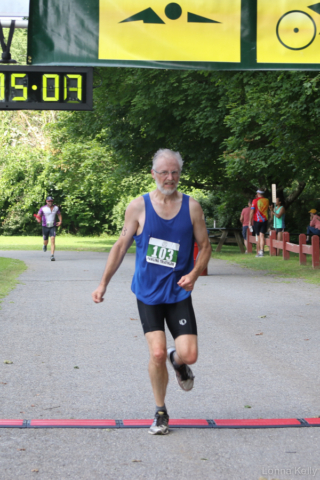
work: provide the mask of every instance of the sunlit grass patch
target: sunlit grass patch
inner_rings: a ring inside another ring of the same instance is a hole
[[[261,271],[271,274],[277,274],[283,277],[299,278],[305,280],[310,283],[320,284],[320,269],[312,269],[311,255],[307,255],[307,266],[300,266],[298,254],[290,253],[290,259],[285,261],[283,259],[281,255],[283,251],[280,251],[280,256],[275,257],[271,257],[266,250],[263,258],[255,258],[256,251],[252,254],[241,254],[238,246],[227,245],[222,247],[222,251],[218,253],[213,252],[217,246],[213,245],[213,249],[212,258],[222,259],[239,265],[243,267]]]
[[[64,234],[60,235],[58,234],[56,238],[56,251],[86,251],[105,252],[109,252],[119,236],[102,235],[100,236],[89,236],[83,237],[81,236]],[[42,235],[37,236],[0,236],[0,250],[41,250],[43,244]],[[130,253],[135,253],[135,244],[127,251]]]
[[[16,259],[4,258],[0,257],[0,301],[15,287],[18,282],[17,277],[27,268],[24,262]]]

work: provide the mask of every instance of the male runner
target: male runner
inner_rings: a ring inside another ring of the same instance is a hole
[[[42,216],[42,230],[44,242],[43,247],[43,251],[46,252],[47,250],[48,239],[50,235],[51,243],[51,261],[55,261],[54,253],[55,251],[55,245],[56,227],[61,226],[62,222],[62,216],[59,210],[59,206],[53,205],[53,199],[50,195],[46,199],[46,205],[41,207],[36,217],[36,219],[40,224]],[[60,222],[56,222],[56,215],[58,216]]]
[[[152,434],[167,434],[169,418],[165,404],[165,398],[168,379],[166,364],[167,357],[175,371],[179,386],[187,392],[193,388],[194,376],[188,365],[196,362],[198,353],[197,340],[197,326],[190,296],[196,280],[206,267],[211,255],[211,248],[204,219],[204,215],[199,203],[190,197],[177,191],[183,161],[179,153],[166,149],[161,149],[154,155],[151,173],[156,183],[156,190],[137,198],[130,203],[126,210],[124,226],[121,235],[110,252],[102,279],[98,287],[92,294],[95,303],[102,302],[108,284],[122,262],[127,251],[135,239],[136,245],[136,266],[132,284],[132,291],[136,294],[141,321],[150,352],[149,373],[156,405],[156,411],[153,424],[148,431]],[[174,339],[176,346],[167,350],[164,319]],[[198,243],[199,254],[195,267],[193,263],[194,239]]]

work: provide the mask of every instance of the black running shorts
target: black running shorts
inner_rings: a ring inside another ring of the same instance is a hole
[[[191,295],[188,298],[180,302],[169,304],[149,305],[145,304],[137,299],[137,301],[140,317],[144,334],[155,331],[165,331],[165,321],[171,334],[174,339],[182,335],[189,334],[197,335],[197,328],[196,321],[191,299]]]
[[[44,240],[48,240],[49,236],[51,237],[55,237],[56,235],[56,227],[50,227],[42,226],[42,230],[43,238]]]
[[[254,224],[254,228],[256,235],[259,235],[260,233],[265,234],[267,233],[268,223],[267,221],[263,222],[256,222],[255,220]]]

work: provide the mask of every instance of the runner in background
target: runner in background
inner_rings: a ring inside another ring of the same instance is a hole
[[[58,206],[53,205],[53,199],[50,195],[46,199],[46,205],[41,207],[37,215],[35,215],[36,220],[40,223],[42,218],[42,230],[44,243],[43,244],[43,250],[45,253],[47,249],[49,235],[51,242],[51,255],[50,260],[55,262],[54,252],[55,254],[55,245],[56,227],[61,226],[62,222],[62,217]],[[59,222],[56,222],[56,215],[59,219]]]

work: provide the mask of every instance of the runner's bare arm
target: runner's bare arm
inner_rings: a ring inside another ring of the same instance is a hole
[[[100,283],[97,289],[92,294],[93,301],[96,303],[101,303],[107,287],[111,279],[121,264],[127,251],[134,241],[133,237],[138,229],[141,212],[144,207],[144,201],[142,197],[139,197],[131,202],[127,208],[125,216],[125,220],[123,228],[118,240],[113,246],[109,254],[106,266]]]
[[[253,217],[254,211],[255,210],[251,209],[250,214],[249,226],[253,226]]]
[[[58,214],[59,222],[56,223],[56,226],[61,226],[62,222],[62,215],[60,214]]]
[[[195,239],[198,245],[199,253],[196,263],[192,271],[188,274],[184,276],[179,280],[178,285],[188,291],[193,290],[196,281],[206,267],[211,256],[211,246],[209,240],[202,209],[199,203],[190,197],[190,212]]]

